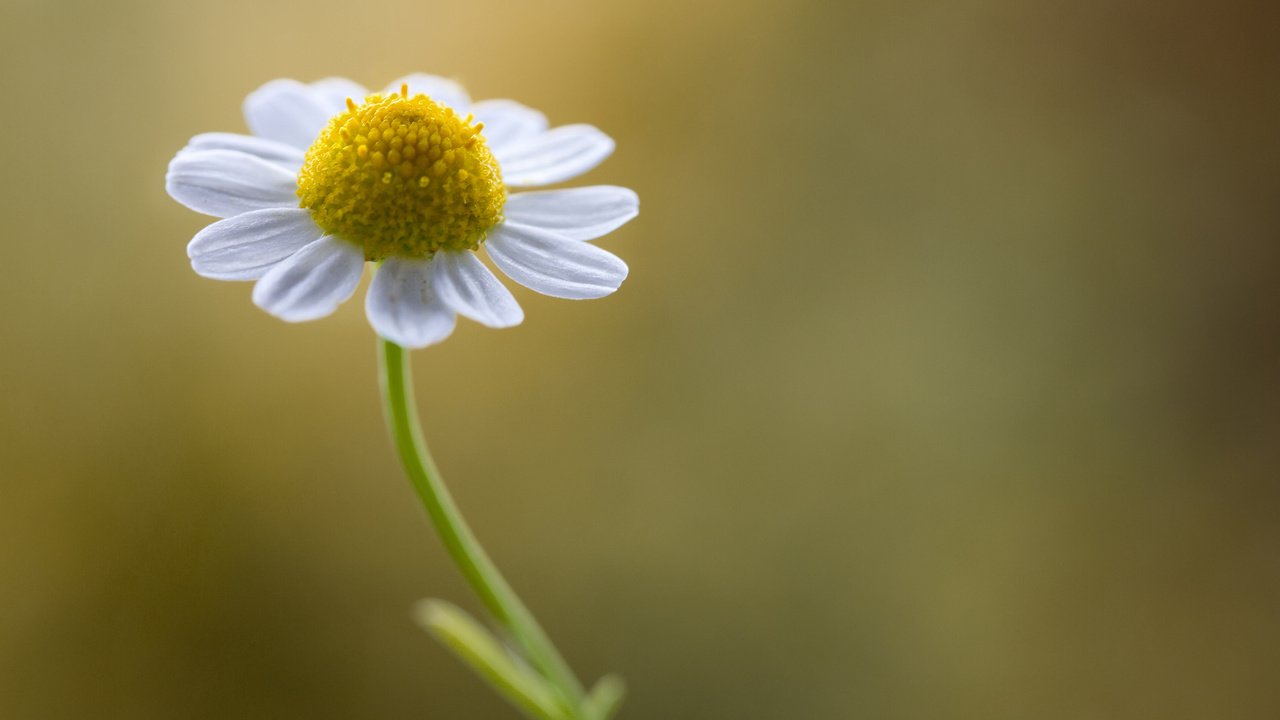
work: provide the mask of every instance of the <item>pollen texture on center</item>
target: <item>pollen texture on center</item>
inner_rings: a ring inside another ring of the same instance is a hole
[[[476,250],[489,229],[501,221],[506,194],[498,165],[480,133],[484,125],[459,116],[451,109],[421,94],[410,96],[406,86],[398,94],[369,96],[362,105],[348,98],[346,112],[332,119],[308,151],[299,175],[297,193],[301,204],[325,232],[362,246],[369,261],[394,257],[426,258],[441,250]]]

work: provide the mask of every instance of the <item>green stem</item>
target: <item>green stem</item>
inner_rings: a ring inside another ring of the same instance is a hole
[[[409,354],[400,345],[379,338],[380,380],[386,415],[395,446],[409,479],[446,549],[486,608],[514,639],[527,656],[528,661],[560,690],[575,712],[582,706],[585,694],[582,685],[540,626],[487,555],[466,523],[444,483],[423,438],[414,402]]]

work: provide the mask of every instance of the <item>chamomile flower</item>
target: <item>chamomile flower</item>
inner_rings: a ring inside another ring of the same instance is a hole
[[[633,191],[612,185],[537,191],[523,190],[567,181],[592,169],[612,153],[614,141],[593,126],[578,124],[550,128],[543,114],[511,100],[471,101],[461,85],[439,77],[417,74],[400,79],[376,95],[348,79],[332,78],[309,84],[283,79],[267,83],[246,97],[243,113],[252,135],[208,133],[195,136],[171,161],[166,179],[167,193],[188,208],[223,219],[201,230],[187,246],[192,266],[202,277],[256,282],[252,301],[271,314],[292,323],[326,317],[355,292],[367,261],[380,264],[366,296],[366,315],[379,336],[416,349],[439,342],[453,332],[458,314],[493,328],[520,324],[524,313],[512,295],[476,255],[482,246],[493,264],[514,281],[545,295],[574,299],[598,298],[615,292],[628,273],[618,257],[589,243],[638,215],[638,199]]]

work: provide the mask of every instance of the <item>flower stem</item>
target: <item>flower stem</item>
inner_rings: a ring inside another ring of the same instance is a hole
[[[535,668],[563,694],[566,702],[576,713],[583,703],[585,695],[582,685],[533,616],[498,570],[474,536],[445,485],[423,438],[414,401],[409,354],[399,345],[379,338],[380,382],[387,421],[396,449],[411,483],[447,551],[486,608],[522,649],[531,665]]]

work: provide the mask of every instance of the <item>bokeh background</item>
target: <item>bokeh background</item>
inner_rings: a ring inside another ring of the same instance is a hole
[[[252,307],[248,285],[204,281],[189,271],[183,245],[207,221],[165,197],[162,174],[172,153],[197,131],[242,131],[241,98],[270,78],[347,75],[374,87],[415,69],[457,77],[479,97],[513,97],[546,111],[554,123],[591,121],[618,139],[616,156],[582,181],[637,188],[643,215],[602,243],[628,260],[633,274],[616,297],[589,303],[554,301],[517,289],[527,323],[500,333],[465,322],[446,344],[414,355],[426,428],[447,477],[487,546],[584,676],[619,671],[633,689],[623,719],[1280,718],[1280,235],[1280,10],[1266,2],[800,0],[312,3],[6,0],[0,11],[0,206],[5,274],[0,287],[0,716],[7,718],[507,718],[515,715],[410,621],[411,603],[431,595],[478,609],[424,522],[386,440],[376,389],[373,338],[356,301],[325,322],[286,326]]]

